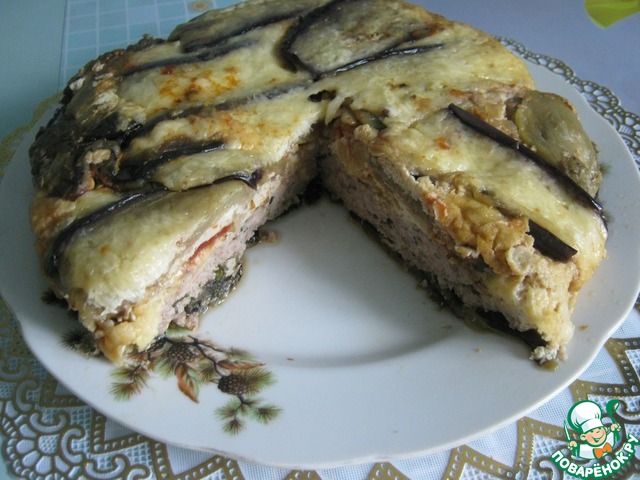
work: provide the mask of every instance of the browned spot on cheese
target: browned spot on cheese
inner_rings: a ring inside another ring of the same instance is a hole
[[[444,137],[439,137],[435,139],[435,140],[438,147],[439,148],[443,150],[450,150],[451,148],[446,138]]]

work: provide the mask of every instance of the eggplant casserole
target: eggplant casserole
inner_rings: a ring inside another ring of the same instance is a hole
[[[297,203],[312,180],[316,180],[369,228],[457,314],[485,322],[489,327],[514,333],[530,345],[532,359],[542,363],[562,357],[575,329],[570,319],[577,295],[605,256],[606,225],[596,196],[601,178],[594,148],[572,108],[562,97],[537,91],[523,62],[486,33],[399,1],[377,0],[254,0],[221,10],[213,10],[177,27],[166,40],[146,37],[128,48],[101,55],[70,80],[55,116],[38,134],[29,154],[37,193],[29,212],[43,271],[55,294],[66,301],[112,362],[124,363],[128,352],[146,350],[171,324],[194,329],[208,305],[221,302],[242,274],[242,255],[259,227]]]

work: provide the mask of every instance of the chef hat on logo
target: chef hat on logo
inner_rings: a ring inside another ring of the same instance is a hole
[[[568,415],[568,419],[571,426],[576,430],[585,433],[595,428],[602,427],[604,426],[601,420],[602,416],[601,408],[594,402],[586,400],[574,405]]]

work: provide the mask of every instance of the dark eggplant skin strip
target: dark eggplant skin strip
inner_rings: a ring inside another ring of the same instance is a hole
[[[103,140],[102,139],[117,141],[122,146],[124,140],[135,135],[142,129],[143,125],[133,120],[132,120],[123,128],[119,127],[118,124],[120,120],[120,117],[118,113],[111,113],[92,130],[86,132],[82,140],[87,143]]]
[[[166,111],[155,116],[143,124],[138,124],[138,127],[134,129],[122,138],[121,148],[125,150],[135,138],[141,137],[149,134],[160,122],[181,119],[193,115],[200,115],[205,109],[205,107],[201,105],[196,106]]]
[[[546,171],[560,182],[580,200],[583,204],[592,209],[599,215],[606,227],[606,220],[603,212],[603,208],[598,201],[594,198],[572,179],[542,157],[520,142],[495,127],[491,125],[472,113],[454,104],[450,104],[448,108],[461,122],[478,132],[504,146],[514,149]]]
[[[536,223],[529,219],[529,233],[534,239],[534,246],[539,252],[548,257],[558,261],[565,262],[569,261],[577,252],[577,250],[565,243],[553,234]]]
[[[280,84],[270,88],[247,93],[246,95],[231,98],[220,103],[214,104],[213,109],[220,111],[228,111],[241,106],[261,101],[274,99],[285,95],[295,90],[306,88],[312,83],[311,78]]]
[[[184,52],[188,53],[217,46],[229,40],[229,38],[242,35],[250,31],[293,18],[301,12],[294,13],[275,13],[256,22],[242,26],[234,30],[223,32],[218,35],[185,42],[182,48]]]
[[[214,185],[224,183],[228,181],[241,181],[246,185],[253,190],[256,190],[258,186],[258,183],[263,176],[263,172],[260,168],[251,173],[245,172],[237,172],[215,180],[212,184]],[[199,186],[194,188],[200,188]]]
[[[342,73],[356,68],[375,61],[384,60],[395,56],[412,55],[425,53],[437,49],[443,48],[444,44],[439,43],[437,44],[424,45],[400,49],[389,49],[378,53],[378,54],[349,63],[330,71],[320,74],[321,77]]]
[[[152,176],[156,169],[162,165],[180,157],[193,155],[202,153],[206,153],[224,148],[224,142],[218,140],[199,142],[190,142],[180,143],[168,147],[158,152],[146,152],[141,156],[128,159],[124,162],[118,176],[121,178],[116,177],[116,182],[124,180],[129,181],[133,179],[143,179],[147,180]]]
[[[183,65],[200,62],[205,62],[217,59],[239,49],[249,47],[257,42],[253,41],[243,41],[232,44],[219,46],[213,45],[209,48],[194,54],[170,57],[155,61],[134,66],[127,69],[121,74],[123,78],[129,77],[136,74],[150,70],[159,68]]]
[[[533,350],[538,347],[545,347],[547,344],[538,332],[534,330],[519,331],[510,327],[507,319],[501,313],[493,311],[489,311],[482,309],[476,309],[476,312],[486,324],[488,327],[497,331],[505,333],[514,337],[525,343],[530,348]]]

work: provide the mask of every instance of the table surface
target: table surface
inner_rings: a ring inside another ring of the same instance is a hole
[[[640,437],[638,414],[640,407],[640,384],[637,373],[640,361],[640,314],[634,310],[584,374],[562,393],[515,423],[459,448],[426,457],[310,472],[291,472],[258,466],[160,444],[122,429],[75,400],[43,370],[31,365],[41,395],[65,399],[57,406],[88,418],[74,421],[87,438],[84,452],[50,451],[41,445],[46,432],[35,430],[29,418],[46,402],[40,401],[19,415],[21,398],[15,391],[21,379],[16,377],[15,362],[32,362],[7,306],[0,300],[0,392],[2,448],[7,471],[0,471],[9,478],[35,478],[66,469],[69,478],[402,478],[483,478],[488,477],[547,478],[551,471],[547,460],[562,439],[561,425],[552,425],[553,412],[567,412],[573,403],[588,397],[604,403],[613,398],[624,398],[628,411],[624,420],[627,431]],[[0,98],[0,138],[4,138],[0,152],[0,167],[11,159],[12,152],[41,103],[61,90],[70,76],[83,64],[102,52],[127,45],[146,33],[165,37],[175,25],[209,8],[227,6],[235,1],[143,0],[20,0],[0,0],[0,60],[3,76]],[[464,21],[499,37],[515,40],[533,54],[563,61],[582,82],[606,88],[627,127],[627,142],[635,156],[640,152],[640,84],[640,15],[631,16],[605,29],[593,25],[585,12],[582,0],[474,0],[426,0],[416,3],[452,19]],[[111,455],[117,455],[121,462],[99,471],[100,452],[108,443]],[[113,438],[100,444],[89,429],[110,429]],[[92,462],[86,462],[90,450]]]

